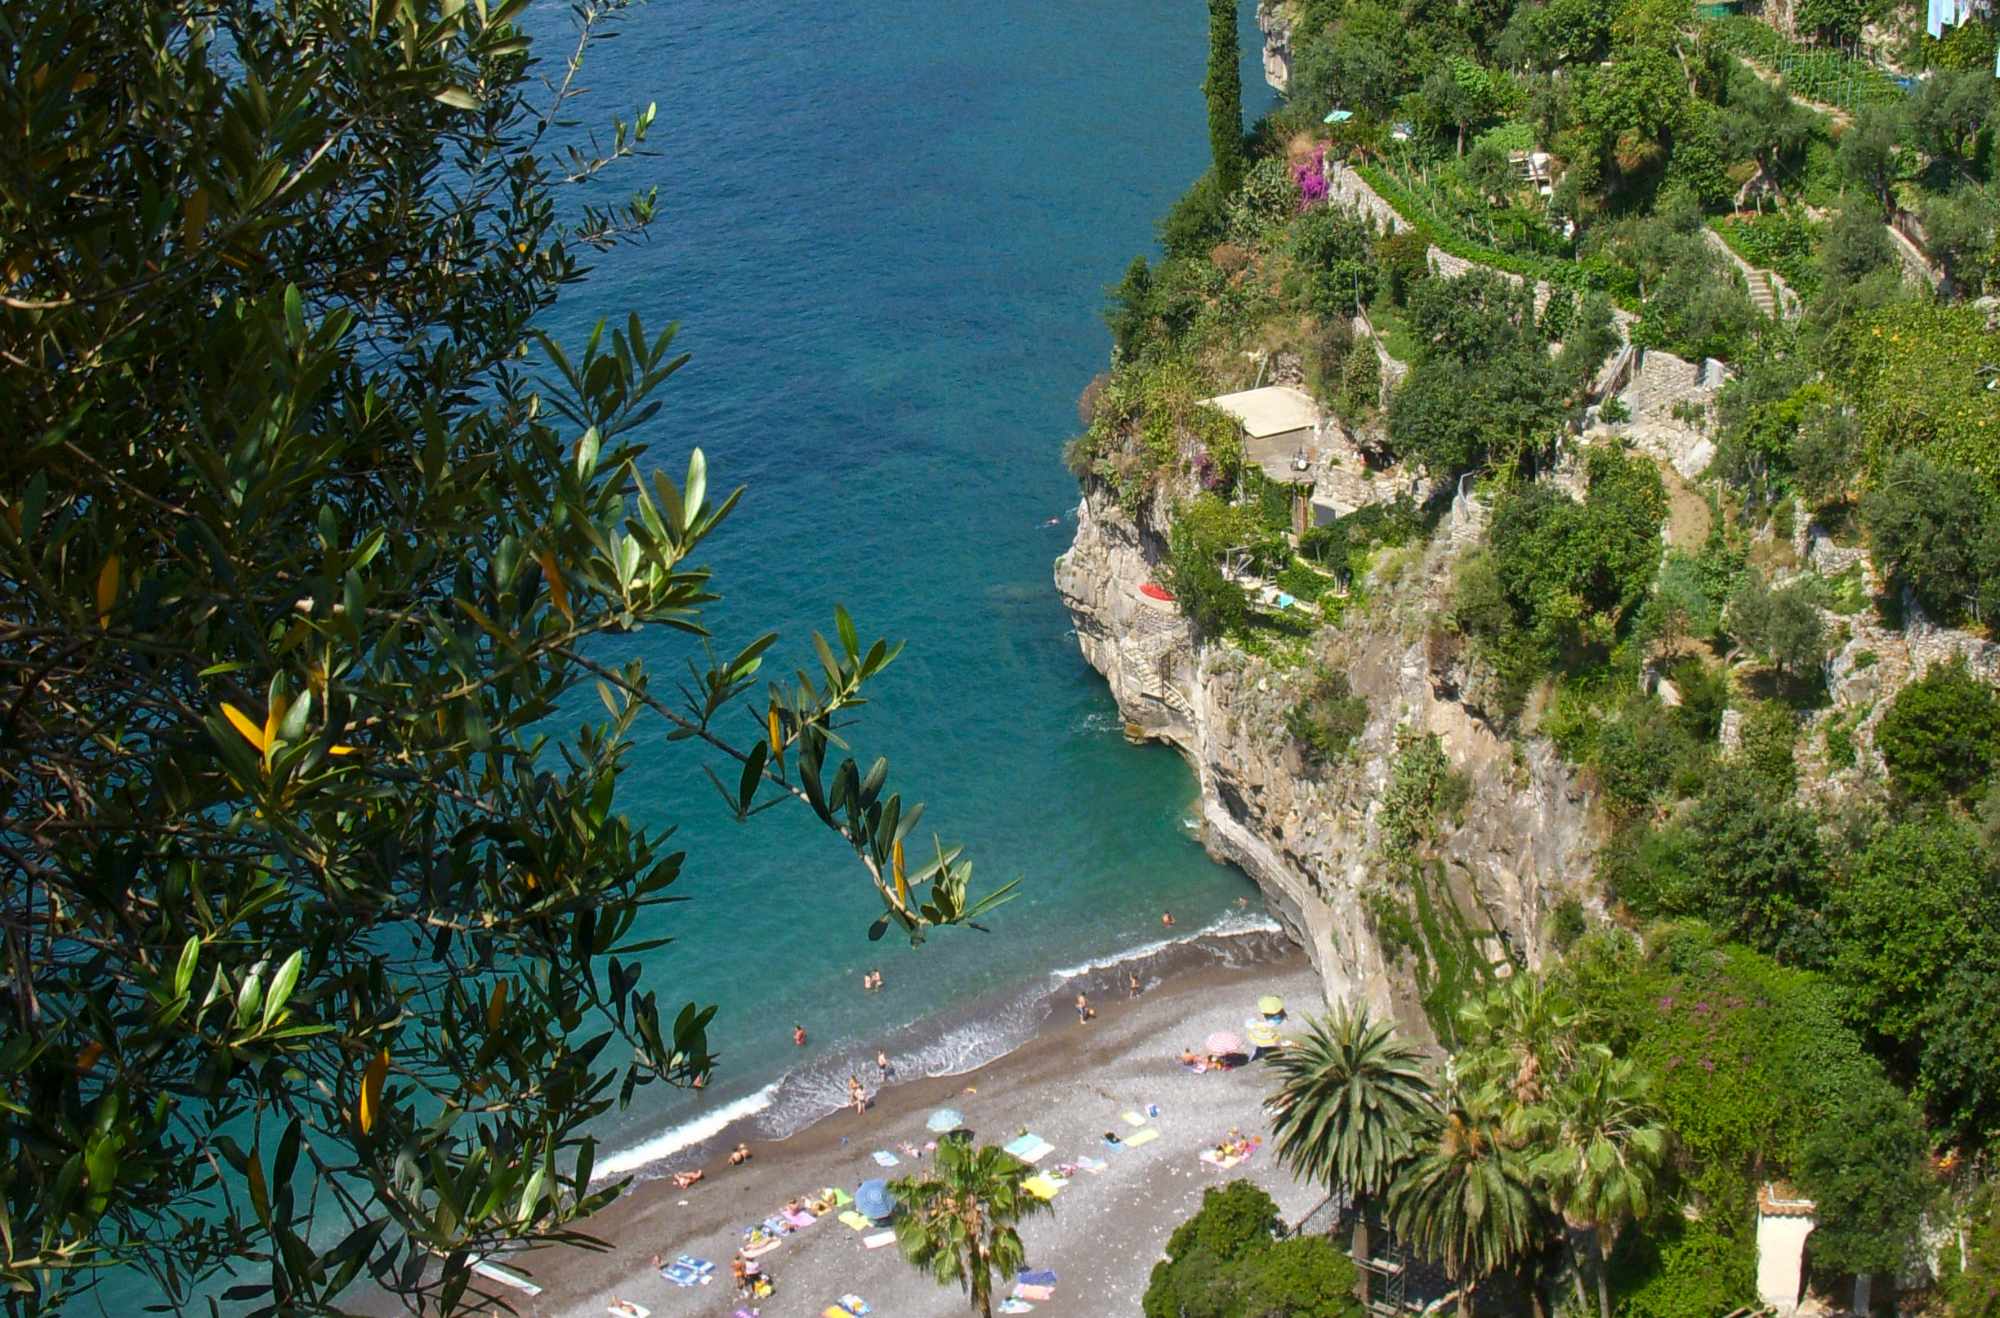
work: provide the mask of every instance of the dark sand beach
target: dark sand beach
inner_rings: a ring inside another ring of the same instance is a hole
[[[937,1106],[957,1107],[982,1142],[1002,1144],[1029,1130],[1055,1146],[1037,1165],[1045,1170],[1085,1154],[1108,1163],[1099,1174],[1080,1169],[1053,1201],[1055,1210],[1023,1225],[1030,1265],[1058,1273],[1054,1298],[1035,1304],[1036,1315],[1136,1314],[1147,1279],[1173,1227],[1197,1207],[1202,1189],[1241,1175],[1267,1188],[1289,1221],[1303,1216],[1322,1196],[1276,1167],[1268,1143],[1231,1172],[1219,1172],[1198,1157],[1232,1128],[1269,1138],[1261,1103],[1272,1077],[1259,1065],[1199,1075],[1180,1066],[1177,1053],[1215,1030],[1242,1031],[1261,993],[1278,993],[1292,1009],[1290,1028],[1321,1005],[1319,982],[1302,955],[1293,950],[1256,965],[1169,970],[1136,1000],[1124,994],[1122,966],[1090,980],[1096,1018],[1080,1026],[1066,1009],[1024,1047],[972,1073],[888,1085],[864,1114],[837,1113],[784,1140],[756,1143],[751,1162],[731,1168],[724,1156],[745,1133],[733,1128],[672,1158],[593,1223],[596,1235],[613,1244],[607,1252],[535,1251],[508,1260],[544,1288],[538,1297],[495,1287],[520,1314],[600,1316],[616,1298],[637,1303],[661,1318],[733,1315],[739,1306],[764,1318],[815,1318],[845,1293],[858,1294],[885,1318],[965,1312],[962,1292],[939,1287],[907,1265],[893,1245],[867,1250],[864,1237],[830,1214],[797,1231],[759,1260],[777,1282],[777,1294],[753,1306],[737,1301],[727,1271],[745,1227],[822,1186],[854,1187],[869,1176],[896,1178],[924,1166],[899,1150],[929,1142],[924,1120]],[[714,1262],[716,1278],[708,1285],[678,1288],[653,1273],[655,1253],[670,1262],[683,1253]],[[1136,1129],[1158,1129],[1158,1136],[1137,1147],[1110,1148],[1101,1138],[1108,1129],[1129,1137]],[[706,1179],[682,1191],[664,1175],[686,1167],[703,1167]],[[1159,1108],[1143,1128],[1129,1126],[1123,1113]],[[897,1153],[900,1165],[883,1169],[870,1156],[878,1149]]]

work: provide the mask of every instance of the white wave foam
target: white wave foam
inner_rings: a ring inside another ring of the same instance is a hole
[[[1264,912],[1229,911],[1205,927],[1188,934],[1149,942],[1076,965],[1059,968],[1050,972],[1050,981],[1056,984],[1123,964],[1152,957],[1170,948],[1206,938],[1235,937],[1253,934],[1282,932],[1282,925]]]
[[[756,1115],[770,1106],[780,1087],[775,1081],[754,1093],[724,1105],[631,1147],[602,1157],[596,1162],[593,1177],[625,1175],[661,1161],[675,1153],[713,1136],[735,1121]]]

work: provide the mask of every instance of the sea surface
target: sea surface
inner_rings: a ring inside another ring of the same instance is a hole
[[[1081,660],[1050,574],[1074,530],[1075,485],[1059,461],[1080,389],[1108,360],[1102,291],[1152,239],[1153,222],[1205,165],[1206,8],[1196,0],[942,0],[932,3],[654,0],[592,54],[580,116],[596,122],[658,102],[651,156],[614,171],[600,194],[658,184],[661,216],[648,242],[608,254],[547,320],[557,338],[579,345],[595,319],[637,310],[650,328],[676,321],[691,362],[665,388],[666,407],[646,432],[654,460],[679,476],[691,445],[707,451],[711,488],[747,485],[747,497],[706,555],[725,600],[710,617],[725,652],[769,626],[782,630],[778,671],[812,663],[807,635],[844,602],[864,633],[908,640],[852,737],[864,761],[886,754],[895,787],[928,805],[920,835],[964,843],[985,885],[1021,879],[1021,896],[989,919],[991,932],[942,931],[921,948],[865,936],[879,905],[852,856],[802,808],[773,810],[742,826],[728,816],[688,748],[643,729],[617,804],[688,851],[680,896],[656,921],[675,943],[646,956],[643,989],[718,1006],[710,1037],[722,1064],[704,1093],[645,1090],[604,1131],[599,1171],[663,1172],[675,1151],[746,1113],[775,1138],[840,1105],[850,1071],[873,1083],[875,1050],[887,1048],[903,1076],[968,1070],[1027,1039],[1053,982],[1173,937],[1271,927],[1248,880],[1206,858],[1192,832],[1196,783],[1173,752],[1126,745],[1106,686]],[[625,643],[665,679],[685,671],[683,641],[663,631]],[[1253,0],[1244,0],[1244,83],[1252,116],[1271,104],[1258,64]],[[547,61],[556,59],[567,7],[547,4],[530,13]],[[875,967],[887,988],[864,995],[860,976]]]

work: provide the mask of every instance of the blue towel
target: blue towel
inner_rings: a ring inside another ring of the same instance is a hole
[[[1054,1286],[1057,1282],[1057,1274],[1052,1270],[1046,1269],[1028,1270],[1024,1269],[1017,1273],[1017,1282],[1021,1284],[1043,1286]]]

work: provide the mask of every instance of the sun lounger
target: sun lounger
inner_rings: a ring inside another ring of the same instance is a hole
[[[1035,1134],[1029,1133],[1021,1136],[1003,1147],[1005,1151],[1032,1166],[1053,1151],[1054,1146]]]
[[[1150,1127],[1145,1129],[1138,1131],[1123,1141],[1123,1147],[1136,1147],[1150,1142],[1160,1136],[1157,1128]]]
[[[884,1230],[864,1237],[862,1242],[865,1248],[872,1250],[881,1248],[895,1243],[896,1236],[894,1230]]]
[[[475,1273],[520,1291],[532,1297],[541,1295],[543,1288],[517,1272],[480,1257],[472,1263],[471,1270]]]
[[[899,1165],[900,1159],[894,1154],[883,1149],[873,1152],[872,1157],[875,1163],[884,1167],[892,1167]]]

